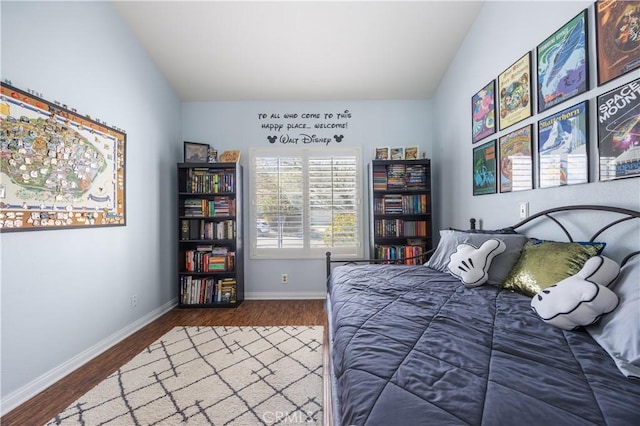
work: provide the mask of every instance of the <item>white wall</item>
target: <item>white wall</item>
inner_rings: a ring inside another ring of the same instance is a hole
[[[97,345],[121,331],[137,324],[147,315],[172,302],[176,296],[174,255],[175,251],[175,164],[181,156],[180,101],[117,15],[108,2],[1,2],[2,78],[10,79],[15,87],[38,90],[49,100],[57,100],[127,131],[126,160],[126,204],[127,226],[90,229],[33,231],[1,234],[1,327],[2,399],[4,412],[29,395],[30,391],[44,385],[64,369],[65,363],[74,364]],[[138,306],[131,309],[129,297],[137,294]]]
[[[530,213],[561,205],[578,204],[603,204],[636,209],[640,209],[640,178],[603,182],[598,182],[595,101],[596,96],[639,77],[640,73],[636,71],[600,87],[596,87],[594,12],[592,1],[562,2],[558,1],[502,2],[487,1],[447,72],[433,100],[436,145],[433,154],[435,204],[439,228],[451,226],[462,227],[467,226],[469,217],[480,218],[486,229],[514,224],[518,221],[518,203],[527,200],[530,205]],[[484,140],[488,141],[533,122],[535,135],[538,120],[584,100],[590,99],[590,165],[591,183],[510,193],[472,196],[471,96],[528,51],[535,51],[536,46],[585,8],[589,9],[591,90],[586,93],[538,114]]]
[[[242,153],[240,163],[244,165],[245,179],[245,223],[248,223],[249,189],[249,171],[247,164],[249,148],[270,146],[267,136],[287,134],[286,127],[281,132],[264,130],[261,126],[264,122],[287,124],[305,122],[312,125],[316,122],[335,123],[349,122],[347,129],[304,132],[330,137],[336,133],[345,135],[339,146],[361,146],[363,154],[363,180],[365,197],[367,193],[366,165],[372,160],[375,147],[386,146],[417,146],[430,157],[433,140],[431,101],[419,101],[389,101],[299,102],[295,103],[279,102],[243,102],[187,103],[183,104],[183,140],[208,143],[221,152],[226,149],[240,149]],[[312,260],[249,260],[248,239],[253,230],[245,228],[245,289],[247,298],[296,298],[323,297],[326,286],[325,279],[324,259]],[[334,119],[308,120],[298,120],[284,119],[284,113],[307,113],[334,114]],[[284,150],[296,149],[299,145],[276,142],[275,146]],[[259,115],[265,113],[270,117],[272,113],[280,114],[280,120],[259,119]],[[349,110],[351,118],[343,120],[335,119],[337,113]],[[280,281],[282,273],[289,273],[289,284],[283,285]],[[288,133],[293,137],[301,131],[292,129]],[[367,217],[367,198],[364,198],[364,212]],[[368,239],[368,229],[364,232]]]

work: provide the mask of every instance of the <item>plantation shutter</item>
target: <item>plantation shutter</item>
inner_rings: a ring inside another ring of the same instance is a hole
[[[255,149],[251,151],[252,172],[251,181],[252,190],[251,219],[251,258],[321,258],[328,250],[343,256],[363,256],[362,234],[360,149],[327,150],[302,149],[287,153],[277,149]]]

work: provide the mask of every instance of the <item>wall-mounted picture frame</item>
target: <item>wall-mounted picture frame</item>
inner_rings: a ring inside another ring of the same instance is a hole
[[[375,150],[375,160],[389,160],[389,147],[376,147]]]
[[[588,183],[589,179],[588,142],[589,137],[588,126],[588,101],[585,101],[538,121],[538,150],[539,188],[546,188],[584,183]]]
[[[539,45],[536,50],[537,66],[537,88],[538,112],[542,112],[556,105],[587,91],[589,87],[589,55],[587,30],[588,22],[587,8],[586,8]]]
[[[498,76],[498,97],[499,113],[500,117],[499,122],[499,129],[503,130],[514,124],[532,116],[531,93],[531,52],[528,52]]]
[[[500,182],[500,193],[514,192],[533,189],[533,180],[532,125],[528,125],[524,127],[509,133],[499,138],[498,154]]]
[[[640,78],[602,94],[597,97],[598,122],[597,127],[599,159],[599,180],[603,181],[640,176]]]
[[[475,143],[495,133],[496,129],[495,122],[495,78],[473,96],[471,101],[472,115],[472,143]]]
[[[404,150],[404,159],[407,160],[417,160],[419,157],[419,147],[417,146],[411,146],[409,147],[405,147]]]
[[[598,78],[598,85],[602,85],[640,67],[640,37],[637,26],[640,19],[640,1],[615,1],[607,0],[595,2],[596,42]]]
[[[0,196],[0,232],[87,228],[126,225],[126,175],[125,171],[126,133],[99,120],[78,114],[76,110],[45,99],[7,84],[0,83],[0,144],[2,148],[2,159],[0,163],[0,176],[3,184]]]
[[[495,194],[497,192],[496,163],[496,139],[473,148],[473,164],[472,168],[473,182],[473,195]]]
[[[184,141],[184,163],[195,162],[208,162],[210,145],[209,144],[192,142]]]
[[[404,147],[392,147],[394,148],[390,148],[390,159],[393,160],[403,160],[404,158]]]

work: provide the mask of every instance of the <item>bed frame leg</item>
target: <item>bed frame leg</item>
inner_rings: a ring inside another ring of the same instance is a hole
[[[329,251],[327,251],[325,255],[326,255],[326,278],[328,279],[331,273],[331,252]]]

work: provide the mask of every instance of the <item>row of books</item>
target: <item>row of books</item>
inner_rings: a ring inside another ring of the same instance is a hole
[[[427,189],[428,185],[427,170],[426,165],[422,164],[411,165],[399,164],[391,164],[387,166],[374,166],[373,171],[373,187],[374,191],[396,190],[414,190]]]
[[[425,262],[420,258],[415,259],[414,257],[418,256],[425,252],[425,247],[422,245],[376,245],[375,250],[375,258],[379,259],[398,260],[405,264],[412,265],[421,264]]]
[[[182,304],[201,304],[224,303],[236,303],[236,278],[230,278],[217,279],[211,278],[201,278],[190,276],[180,276],[181,294],[180,299]]]
[[[199,246],[194,250],[185,250],[185,266],[184,270],[187,272],[218,272],[233,271],[235,267],[235,252],[230,250],[226,247],[221,247],[205,245],[206,246]]]
[[[235,169],[223,169],[225,170],[202,168],[193,168],[187,170],[186,183],[186,192],[197,193],[222,193],[235,192]]]
[[[384,214],[388,215],[393,214],[427,214],[429,211],[429,202],[427,194],[404,195],[400,194],[385,194],[383,197],[374,199],[374,214]]]
[[[374,235],[377,237],[428,237],[428,221],[408,221],[400,219],[380,219],[374,221]]]
[[[226,217],[235,215],[235,197],[217,196],[212,199],[184,199],[184,216],[191,217]]]
[[[225,220],[218,222],[214,222],[205,220],[193,219],[183,219],[181,222],[181,240],[190,240],[235,239],[236,233],[236,222],[233,220]]]

